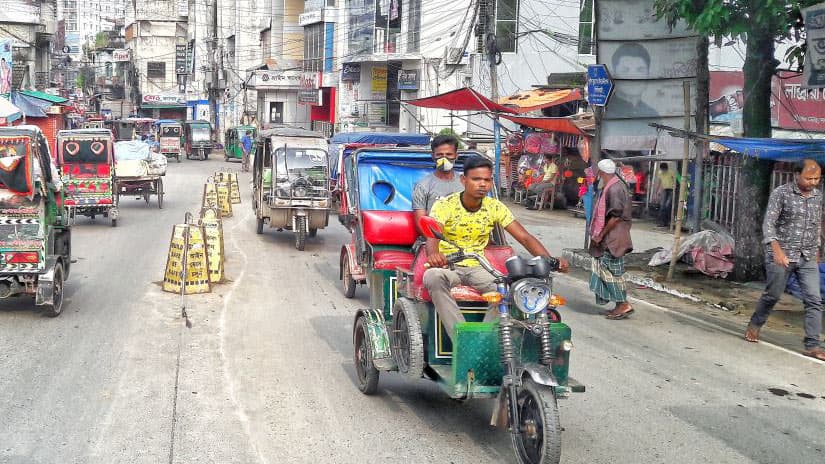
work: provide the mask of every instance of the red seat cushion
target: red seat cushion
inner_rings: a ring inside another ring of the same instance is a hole
[[[414,261],[412,287],[411,291],[416,297],[425,301],[430,301],[430,297],[427,290],[423,285],[423,275],[426,270],[425,266],[426,258],[424,247],[421,247],[418,258]],[[505,274],[507,273],[505,262],[508,258],[515,255],[514,250],[508,246],[499,246],[489,245],[485,250],[485,257],[496,269]],[[452,288],[451,293],[457,301],[484,301],[480,293],[471,287],[461,286]]]
[[[381,270],[396,270],[398,267],[407,269],[411,268],[414,257],[413,253],[399,250],[381,250],[373,252],[374,269]]]
[[[414,217],[412,211],[384,211],[366,210],[361,212],[364,235],[365,240],[372,245],[382,245],[411,246],[415,243],[417,236],[417,232],[414,223]]]

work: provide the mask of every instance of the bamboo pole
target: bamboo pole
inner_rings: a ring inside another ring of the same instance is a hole
[[[672,251],[670,264],[667,275],[667,282],[672,280],[676,264],[676,260],[681,240],[682,225],[684,220],[684,214],[687,197],[687,181],[690,147],[690,139],[686,137],[684,140],[684,150],[681,171],[681,179],[679,183],[678,197],[679,201],[676,218],[676,224],[674,234],[674,243]],[[690,81],[683,81],[684,103],[684,109],[685,113],[684,118],[685,131],[690,131],[691,112],[690,97]]]

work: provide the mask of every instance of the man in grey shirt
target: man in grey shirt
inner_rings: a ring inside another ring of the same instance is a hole
[[[431,141],[432,156],[436,163],[436,168],[434,172],[423,178],[414,186],[412,205],[415,221],[415,225],[419,235],[424,235],[419,227],[419,221],[421,217],[427,215],[436,201],[453,193],[462,191],[463,187],[458,176],[453,169],[458,155],[457,151],[459,142],[455,137],[447,135],[439,135]]]
[[[777,188],[771,193],[763,224],[763,238],[766,248],[767,287],[757,304],[745,334],[745,339],[750,342],[758,342],[759,333],[774,306],[786,288],[789,274],[796,274],[802,290],[805,312],[804,329],[805,333],[803,354],[825,361],[825,351],[820,345],[822,325],[822,311],[819,270],[818,266],[822,207],[822,195],[818,187],[821,177],[820,167],[812,160],[808,159],[794,164],[795,180]]]

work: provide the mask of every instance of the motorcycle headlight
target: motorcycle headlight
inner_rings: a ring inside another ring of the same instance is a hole
[[[298,187],[294,188],[293,192],[293,196],[300,197],[306,197],[307,195],[307,190],[306,188],[301,186],[302,187]]]
[[[545,309],[548,305],[552,296],[552,286],[543,280],[534,278],[526,278],[518,281],[512,288],[511,293],[514,303],[518,309],[527,314],[535,314]]]

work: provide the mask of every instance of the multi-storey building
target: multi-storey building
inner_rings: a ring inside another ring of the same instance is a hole
[[[130,79],[127,80],[128,92],[138,114],[148,117],[182,119],[187,118],[186,88],[181,77],[186,71],[187,19],[189,14],[188,3],[175,0],[155,0],[143,2],[128,3],[126,10],[126,45],[131,51],[131,60]]]
[[[5,93],[11,88],[42,89],[50,87],[52,75],[51,49],[56,37],[57,25],[56,6],[54,1],[42,0],[0,0],[0,62],[0,77],[8,78],[0,84],[0,92]]]

